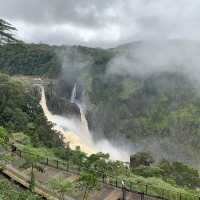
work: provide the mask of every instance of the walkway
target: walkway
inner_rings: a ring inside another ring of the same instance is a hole
[[[29,188],[29,184],[30,176],[28,176],[15,168],[11,165],[10,164],[5,167],[5,168],[2,172],[7,176],[18,183],[27,188]],[[49,189],[37,181],[36,180],[36,185],[34,191],[39,195],[49,200],[59,200]],[[65,200],[74,200],[73,198],[65,196]]]

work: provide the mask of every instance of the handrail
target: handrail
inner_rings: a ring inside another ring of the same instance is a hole
[[[30,184],[30,179],[25,174],[23,175],[17,170],[11,166],[8,165],[4,167],[6,168],[2,171],[2,172],[19,183],[28,188]],[[58,199],[53,193],[43,186],[37,181],[36,180],[35,192],[44,197],[50,199],[54,200],[58,200]],[[18,180],[21,179],[21,181]],[[22,183],[23,182],[25,183]]]
[[[125,183],[126,187],[127,188],[125,188],[128,192],[141,194],[158,199],[173,200],[175,200],[173,196],[177,196],[178,194],[177,200],[182,199],[184,199],[184,196],[190,196],[190,199],[193,198],[193,200],[200,200],[200,197],[196,195],[180,193],[177,192],[172,190],[164,189],[154,186],[146,184],[142,184],[143,188],[142,190],[138,190],[133,187],[134,183],[130,181]],[[80,174],[81,170],[88,169],[82,166],[77,166],[73,165],[75,169],[70,168],[70,161],[64,161],[60,159],[51,159],[48,157],[44,156],[40,156],[34,153],[22,150],[17,147],[17,151],[21,152],[19,155],[23,157],[22,153],[28,153],[33,155],[38,156],[42,159],[44,159],[44,161],[40,161],[39,163],[66,171],[76,174]],[[102,175],[99,180],[101,182],[108,185],[112,186],[116,188],[123,189],[123,187],[120,179],[110,175],[106,175],[103,171],[95,171],[97,174],[101,174]],[[150,194],[149,188],[153,188],[152,187],[159,190],[159,194],[162,194],[160,195],[156,195]],[[172,198],[166,197],[170,195]],[[53,161],[55,164],[50,163]],[[94,171],[94,169],[90,170]],[[63,166],[59,165],[62,164]]]

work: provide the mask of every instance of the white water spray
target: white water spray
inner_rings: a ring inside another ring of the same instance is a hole
[[[120,148],[113,145],[107,140],[103,139],[97,142],[94,142],[92,135],[88,127],[88,123],[86,118],[85,116],[85,112],[83,108],[83,105],[76,99],[77,91],[77,84],[76,82],[73,88],[71,98],[71,102],[76,104],[79,107],[81,116],[81,121],[77,119],[73,118],[69,118],[57,115],[53,115],[48,109],[46,102],[44,87],[41,86],[41,99],[40,104],[42,107],[46,117],[47,117],[48,121],[51,121],[54,125],[54,129],[58,131],[63,135],[64,141],[66,143],[70,142],[70,146],[73,150],[74,149],[78,146],[80,147],[81,151],[85,152],[86,154],[90,155],[93,153],[102,152],[111,154],[110,155],[111,159],[116,160],[127,161],[129,160],[130,152],[126,145],[123,147],[121,146]]]
[[[94,143],[92,137],[90,130],[89,132],[88,124],[87,120],[85,116],[85,112],[83,108],[83,104],[82,106],[81,103],[76,99],[77,95],[77,91],[78,85],[79,84],[75,83],[73,88],[72,90],[71,99],[71,103],[75,103],[78,107],[80,111],[81,121],[81,131],[80,129],[82,136],[81,135],[82,139],[84,136],[84,142],[88,145],[93,149],[94,149]]]
[[[82,128],[81,128],[79,120],[73,119],[69,119],[65,117],[57,115],[53,115],[48,109],[46,102],[45,92],[44,91],[44,87],[41,86],[41,99],[40,104],[42,107],[46,117],[47,117],[48,121],[51,121],[54,125],[54,129],[60,132],[64,139],[64,141],[66,144],[70,143],[70,148],[75,149],[78,145],[82,151],[90,155],[90,154],[95,153],[89,145],[86,145],[85,142],[84,138],[82,138],[80,133]],[[82,136],[83,137],[83,133]]]
[[[75,103],[77,92],[77,83],[75,83],[72,91],[71,98],[71,103]]]

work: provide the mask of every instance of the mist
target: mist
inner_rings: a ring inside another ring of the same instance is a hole
[[[128,44],[129,45],[120,46],[116,54],[107,65],[107,77],[115,75],[126,76],[133,78],[131,79],[137,78],[145,80],[153,76],[166,73],[173,74],[182,74],[189,84],[189,90],[193,90],[198,97],[200,93],[200,43],[195,41],[189,40],[147,40]],[[143,139],[137,142],[141,148],[139,149],[142,151],[150,151],[157,160],[167,159],[173,161],[181,161],[185,163],[193,165],[199,169],[199,165],[200,161],[198,156],[194,152],[188,145],[190,138],[189,138],[184,141],[181,137],[186,138],[178,134],[176,128],[172,126],[170,130],[171,136],[167,137],[159,137],[147,136]],[[174,83],[165,81],[157,83],[156,88],[172,88]],[[173,105],[171,105],[171,109],[173,110]],[[176,118],[174,122],[176,125]]]
[[[57,51],[57,55],[60,60],[60,61],[62,64],[62,72],[60,75],[60,79],[64,79],[66,81],[73,87],[74,81],[76,81],[77,77],[79,77],[82,70],[87,67],[92,65],[92,58],[88,55],[86,55],[82,53],[77,49],[79,48],[78,46],[74,46],[70,47],[64,46],[64,47],[60,49]]]
[[[86,107],[80,102],[76,100],[75,100],[77,105],[79,106],[81,115],[81,120],[72,116],[64,117],[66,116],[56,115],[52,114],[49,110],[46,103],[46,100],[44,88],[42,86],[41,91],[42,89],[42,94],[41,101],[40,103],[47,118],[50,121],[54,124],[53,128],[58,131],[62,135],[64,143],[69,145],[72,149],[76,150],[76,147],[80,147],[81,151],[82,151],[89,155],[100,152],[107,153],[109,153],[110,157],[110,159],[114,160],[118,160],[126,162],[128,162],[130,158],[130,156],[133,152],[133,144],[131,148],[131,146],[121,141],[122,142],[113,143],[108,140],[104,138],[102,138],[97,141],[93,139],[93,133],[89,130],[87,122],[84,111]]]
[[[118,52],[114,58],[108,63],[107,70],[107,74],[130,75],[136,77],[147,77],[151,75],[166,72],[170,72],[174,73],[177,72],[181,72],[187,75],[187,77],[199,82],[200,78],[200,69],[199,65],[200,61],[200,43],[190,40],[146,40],[128,45],[126,50],[122,50]]]
[[[124,144],[121,145],[113,144],[108,140],[104,138],[101,139],[95,142],[92,136],[95,133],[88,132],[81,121],[75,118],[69,117],[69,118],[62,116],[56,115],[52,115],[52,120],[55,124],[55,129],[59,130],[57,131],[63,130],[64,132],[63,136],[66,138],[65,142],[69,142],[70,148],[71,146],[73,150],[74,149],[79,146],[82,151],[89,155],[92,153],[99,153],[97,152],[109,153],[110,157],[110,159],[114,160],[118,160],[126,162],[128,162],[132,153],[134,153],[128,145]]]
[[[106,67],[106,72],[102,78],[108,79],[114,75],[127,76],[133,78],[145,79],[153,75],[165,73],[180,73],[187,77],[193,87],[191,89],[195,88],[196,92],[200,94],[199,90],[200,82],[200,69],[199,65],[200,61],[200,43],[190,40],[146,40],[144,41],[136,42],[118,47],[114,57],[109,62]],[[122,137],[120,133],[116,133],[116,137],[112,139],[107,139],[104,135],[99,126],[97,130],[90,130],[88,136],[90,137],[85,137],[83,133],[83,128],[81,123],[78,119],[72,118],[66,118],[62,116],[53,116],[57,119],[63,119],[56,122],[66,130],[70,130],[95,152],[103,151],[110,154],[111,158],[125,161],[129,161],[129,156],[139,151],[150,151],[159,160],[165,158],[171,160],[180,160],[190,164],[194,164],[199,162],[192,158],[192,150],[184,151],[184,145],[179,144],[175,136],[168,138],[155,138],[147,136],[143,140],[127,143],[128,140]],[[82,79],[83,74],[88,74],[88,69],[92,68],[93,58],[87,54],[82,53],[77,47],[73,47],[73,51],[69,48],[63,49],[59,56],[63,61],[61,79],[68,82],[67,83],[70,87],[70,93],[75,82],[77,82],[81,88],[78,95],[77,99],[81,105],[85,113],[93,106],[90,101],[89,97],[85,93],[83,88],[87,87]],[[173,87],[173,83],[163,82],[162,85],[157,84],[157,87]],[[171,129],[171,132],[175,134],[176,130]]]

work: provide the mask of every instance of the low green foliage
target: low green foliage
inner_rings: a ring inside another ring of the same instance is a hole
[[[160,169],[163,171],[162,174],[164,180],[171,179],[172,179],[177,183],[175,184],[190,188],[195,188],[200,187],[200,177],[198,171],[191,167],[180,162],[173,162],[171,163],[165,160],[163,160],[159,165]]]
[[[24,145],[31,145],[31,140],[29,136],[24,134],[25,133],[19,132],[17,133],[12,133],[12,140],[16,142],[16,143],[20,143]]]
[[[73,183],[68,181],[69,180],[65,180],[64,178],[59,178],[55,179],[52,179],[49,183],[50,188],[55,192],[56,192],[59,197],[60,200],[64,200],[65,193],[66,195],[71,189],[72,191],[73,185]]]
[[[69,170],[75,173],[79,172],[81,173],[79,182],[77,181],[79,187],[79,193],[81,190],[85,192],[84,199],[93,191],[97,190],[102,187],[98,184],[102,181],[115,185],[117,180],[117,185],[120,186],[123,180],[125,182],[125,186],[135,191],[142,192],[146,192],[150,195],[162,197],[163,193],[165,198],[172,200],[179,200],[180,193],[182,195],[183,199],[186,198],[189,200],[195,200],[195,195],[200,196],[199,192],[195,190],[198,185],[199,176],[196,170],[192,169],[192,168],[181,163],[170,163],[167,161],[163,161],[160,163],[149,166],[141,166],[134,168],[130,170],[123,162],[117,161],[113,161],[109,160],[109,155],[101,153],[95,154],[88,157],[85,157],[78,162],[77,161],[77,153],[81,156],[79,150],[75,150],[61,148],[57,149],[47,149],[43,151],[50,154],[42,153],[41,149],[34,148],[28,147],[23,148],[23,145],[19,145],[22,150],[28,148],[35,149],[29,153],[35,153],[35,157],[40,157],[40,161],[39,159],[37,164],[46,162],[46,156],[48,156],[48,160],[53,166],[57,168],[56,160],[58,160],[58,168]],[[180,185],[179,180],[182,180],[181,184]],[[22,157],[24,154],[22,151]],[[174,168],[177,171],[173,171]],[[75,192],[76,188],[73,189]],[[94,189],[92,188],[94,185]]]
[[[130,160],[130,167],[133,168],[137,167],[141,165],[148,166],[155,162],[154,158],[153,157],[150,153],[144,152],[139,152],[133,155],[131,155]]]
[[[0,146],[1,146],[5,147],[9,140],[8,133],[6,129],[2,127],[0,127]]]
[[[23,191],[22,189],[18,188],[17,188],[9,183],[8,181],[0,180],[0,199],[3,200],[42,200],[42,198],[28,191]],[[21,190],[20,192],[18,191]]]
[[[84,191],[83,200],[87,200],[88,199],[91,192],[96,190],[100,189],[100,185],[98,181],[98,179],[95,173],[91,172],[90,173],[86,172],[82,172],[80,175],[79,182],[79,187],[83,189]]]
[[[145,177],[161,177],[164,172],[162,171],[165,171],[160,168],[156,166],[138,166],[140,167],[135,168],[132,170],[134,174]]]

